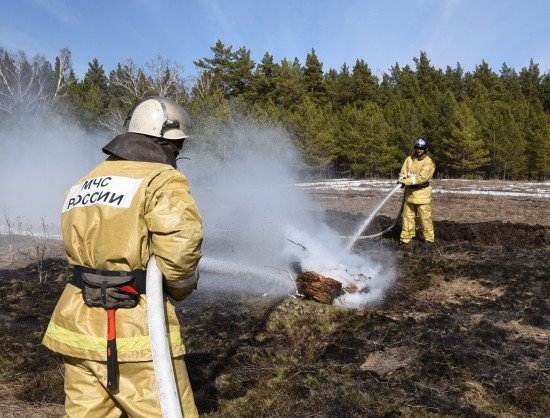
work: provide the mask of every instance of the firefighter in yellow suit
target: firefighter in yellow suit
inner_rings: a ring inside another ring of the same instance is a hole
[[[418,216],[423,233],[424,240],[427,242],[434,242],[434,231],[432,219],[432,213],[430,205],[431,201],[432,189],[430,182],[435,170],[435,165],[432,159],[427,155],[428,147],[426,140],[421,138],[416,140],[414,144],[414,154],[407,157],[401,169],[399,176],[399,183],[403,184],[406,188],[405,193],[405,200],[402,218],[402,228],[400,239],[401,243],[409,243],[416,235],[415,217]]]
[[[146,314],[147,304],[144,286],[144,271],[153,253],[165,279],[164,288],[175,300],[182,300],[196,288],[198,277],[196,269],[201,256],[202,229],[199,211],[191,196],[186,178],[176,167],[176,158],[191,125],[186,112],[174,101],[160,97],[148,97],[139,102],[128,115],[127,132],[115,138],[102,149],[109,156],[67,192],[61,216],[64,245],[69,264],[74,267],[73,279],[66,287],[54,311],[43,341],[48,348],[63,355],[65,370],[66,417],[162,417],[152,359]],[[185,417],[198,417],[183,357],[185,349],[174,307],[165,296],[168,333],[181,406]],[[116,346],[118,370],[116,390],[108,390],[107,375],[107,310],[101,303],[116,307]],[[110,287],[113,280],[130,283],[131,293],[122,292],[123,287]],[[136,306],[124,309],[126,301]]]

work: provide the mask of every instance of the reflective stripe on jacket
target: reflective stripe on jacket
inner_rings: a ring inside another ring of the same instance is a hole
[[[427,154],[425,157],[420,159],[413,156],[408,156],[405,161],[399,174],[399,178],[406,178],[405,182],[405,186],[421,185],[430,181],[435,171],[435,165],[432,159]],[[432,186],[431,185],[427,187],[415,189],[416,188],[407,187],[405,196],[407,203],[418,204],[427,204],[431,203]]]
[[[195,271],[201,256],[200,248],[202,240],[201,218],[194,201],[190,195],[187,180],[183,174],[167,164],[118,160],[110,158],[98,166],[68,191],[62,211],[62,233],[69,264],[116,271],[128,271],[145,268],[152,253],[156,255],[157,263],[164,276],[167,290],[175,299],[182,299],[192,292],[197,282]],[[84,304],[81,290],[68,283],[55,309],[42,343],[56,352],[73,357],[99,361],[106,361],[106,346],[107,316],[104,308],[90,308]],[[151,359],[146,313],[146,296],[142,295],[138,307],[117,310],[116,329],[119,361],[147,361]],[[185,351],[175,310],[171,302],[165,299],[170,343],[173,357],[182,356]]]

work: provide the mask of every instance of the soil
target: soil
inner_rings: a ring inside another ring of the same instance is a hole
[[[442,241],[450,243],[470,242],[482,245],[493,245],[518,248],[537,248],[550,245],[550,226],[505,222],[495,220],[486,222],[472,223],[462,223],[451,221],[434,221],[434,227],[438,242]],[[336,229],[340,231],[343,236],[350,236],[358,225],[364,220],[364,216],[330,210],[325,212],[325,220]],[[371,224],[367,230],[363,232],[363,236],[386,230],[395,220],[384,216],[378,216]],[[396,227],[382,237],[389,239],[398,240],[400,232],[400,221],[398,221]]]
[[[218,290],[199,291],[177,307],[188,352],[186,361],[200,414],[209,417],[257,417],[488,416],[550,417],[549,347],[550,343],[549,305],[550,297],[550,224],[539,216],[527,219],[525,215],[488,216],[492,202],[488,200],[476,223],[459,218],[435,219],[436,245],[428,245],[419,240],[403,247],[398,244],[399,227],[376,240],[360,240],[355,249],[396,270],[399,279],[381,304],[361,311],[333,307],[290,297],[275,299]],[[16,253],[0,259],[0,417],[62,416],[63,412],[63,371],[61,359],[39,343],[68,274],[64,260],[54,255],[43,264],[48,276],[48,283],[37,283],[37,265],[32,258],[32,245],[22,240]],[[346,237],[364,217],[349,206],[347,211],[327,207],[326,221]],[[392,217],[383,214],[369,227],[372,233],[391,225]],[[51,242],[50,255],[63,251],[60,243]],[[6,237],[0,237],[0,248],[6,256]]]

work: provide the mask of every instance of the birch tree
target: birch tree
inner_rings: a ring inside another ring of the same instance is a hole
[[[28,113],[34,111],[43,109],[47,103],[48,98],[47,81],[47,75],[44,69],[45,61],[44,57],[36,56],[29,62],[23,51],[19,51],[15,54],[11,54],[4,50],[0,49],[0,111],[6,112],[12,114],[19,112]]]

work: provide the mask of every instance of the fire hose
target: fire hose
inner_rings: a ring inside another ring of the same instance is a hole
[[[147,309],[147,316],[151,347],[153,361],[158,390],[159,400],[162,412],[163,418],[182,418],[182,411],[178,395],[174,371],[173,370],[164,309],[163,278],[162,274],[156,263],[155,256],[152,255],[147,266],[146,285]]]
[[[374,234],[368,235],[360,235],[366,228],[382,208],[389,198],[399,190],[404,187],[400,184],[390,191],[390,192],[379,204],[371,213],[369,216],[359,229],[358,228],[346,247],[350,251],[359,239],[370,239],[382,236],[384,234],[392,230],[397,224],[402,214],[405,202],[405,194],[403,194],[403,197],[399,212],[394,221],[391,225],[382,231]]]
[[[405,194],[403,194],[402,202],[401,203],[400,208],[396,217],[391,225],[382,231],[371,235],[364,235],[359,237],[358,239],[370,239],[379,237],[392,230],[397,224],[401,218],[403,212],[405,201]]]

